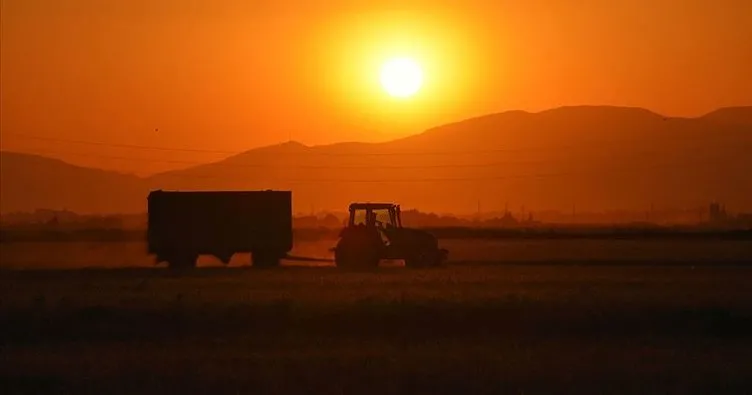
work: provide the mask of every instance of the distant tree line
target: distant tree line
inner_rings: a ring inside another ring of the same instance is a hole
[[[680,237],[708,237],[720,234],[724,237],[747,237],[752,231],[752,214],[730,215],[720,204],[714,203],[709,206],[705,219],[694,224],[662,225],[648,221],[603,224],[599,223],[547,223],[536,220],[531,213],[515,216],[509,211],[493,216],[474,216],[464,217],[426,213],[414,209],[402,211],[403,225],[427,229],[442,238],[562,238],[585,237],[590,238]],[[95,215],[79,214],[65,210],[39,210],[30,213],[13,213],[0,216],[0,242],[39,241],[142,241],[146,239],[147,215]],[[326,212],[326,213],[294,216],[293,223],[295,237],[300,240],[313,240],[336,237],[340,229],[346,225],[347,213]],[[697,216],[702,217],[703,211]]]

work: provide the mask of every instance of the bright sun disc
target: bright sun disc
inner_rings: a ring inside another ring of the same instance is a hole
[[[413,60],[406,58],[398,58],[387,61],[382,67],[381,72],[381,84],[383,88],[390,96],[403,98],[414,95],[420,88],[423,82],[423,74],[419,65]]]

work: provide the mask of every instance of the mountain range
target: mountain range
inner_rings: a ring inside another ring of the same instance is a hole
[[[409,137],[381,143],[346,142],[312,147],[293,142],[253,149],[216,162],[143,177],[71,165],[62,161],[35,155],[0,151],[0,213],[40,209],[65,209],[83,213],[133,213],[145,211],[148,192],[154,189],[208,190],[263,189],[292,189],[296,211],[331,209],[343,210],[350,201],[394,201],[422,211],[465,213],[525,206],[529,211],[548,209],[567,210],[647,209],[651,207],[698,207],[717,200],[736,210],[752,211],[752,107],[723,108],[698,118],[669,118],[641,108],[597,106],[561,107],[536,113],[513,111],[487,115],[437,127]]]

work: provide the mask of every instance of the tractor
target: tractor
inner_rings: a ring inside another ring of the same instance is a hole
[[[426,231],[403,227],[402,223],[400,206],[392,203],[352,203],[349,207],[349,220],[340,233],[338,243],[333,249],[336,265],[341,268],[376,268],[382,259],[395,260],[404,260],[406,267],[420,268],[438,266],[447,259],[448,250],[438,248],[438,239]]]
[[[157,263],[166,261],[170,268],[181,269],[195,268],[199,255],[213,255],[226,265],[235,253],[250,251],[254,266],[263,268],[280,266],[280,260],[331,261],[322,259],[290,256],[293,245],[292,212],[292,195],[290,191],[169,191],[155,190],[148,195],[147,253],[155,255]],[[402,227],[400,206],[389,203],[352,203],[349,208],[349,221],[342,231],[334,252],[336,266],[344,268],[374,268],[383,259],[402,259],[408,267],[434,267],[446,259],[447,251],[439,249],[437,239],[426,231]]]

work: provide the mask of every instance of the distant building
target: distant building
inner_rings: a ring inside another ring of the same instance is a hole
[[[737,218],[740,224],[743,228],[752,230],[752,213],[742,213],[737,216]]]
[[[733,215],[728,212],[724,204],[713,202],[708,206],[708,219],[706,224],[715,227],[742,229],[748,229],[752,228],[752,214],[748,213],[741,213]]]
[[[716,203],[718,202],[712,202],[709,207],[709,215],[708,220],[712,223],[717,223],[726,222],[729,218],[724,204]]]

